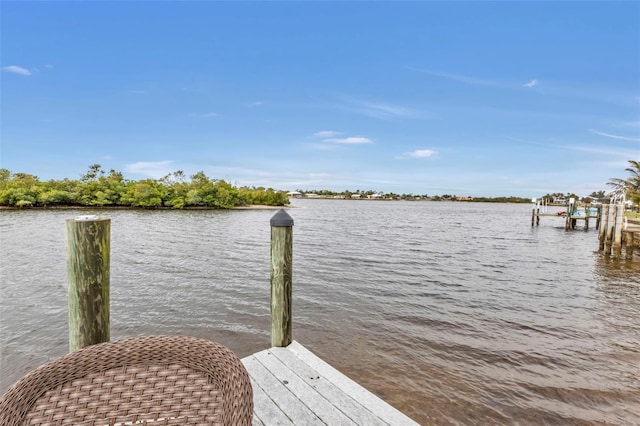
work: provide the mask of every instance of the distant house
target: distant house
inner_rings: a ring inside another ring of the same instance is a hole
[[[306,192],[305,197],[310,198],[319,198],[319,195],[314,193],[307,193]]]
[[[361,195],[359,194],[351,194],[351,198],[354,199],[360,199],[361,197]]]
[[[297,198],[301,198],[303,194],[297,191],[291,191],[286,194],[290,197]]]
[[[473,197],[471,196],[456,196],[456,200],[461,201],[469,201],[473,200]]]

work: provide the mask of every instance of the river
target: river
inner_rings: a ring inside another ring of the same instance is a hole
[[[531,206],[514,204],[324,200],[293,200],[288,212],[294,219],[294,256],[293,337],[334,366],[422,424],[640,424],[640,262],[615,262],[597,252],[598,242],[593,223],[590,230],[565,231],[563,219],[541,218],[541,226],[531,227]],[[131,211],[26,210],[0,212],[0,392],[33,367],[66,352],[68,343],[65,220],[80,214],[97,214],[111,218],[111,339],[148,334],[188,334],[219,341],[242,357],[269,347],[269,221],[275,210],[207,211]]]

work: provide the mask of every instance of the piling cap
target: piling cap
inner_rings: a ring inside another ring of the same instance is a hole
[[[282,227],[293,226],[294,222],[290,215],[285,211],[285,210],[281,209],[271,218],[270,223],[271,226]]]
[[[78,215],[80,216],[76,216],[75,219],[77,221],[91,221],[98,220],[99,218],[99,216],[95,215]]]

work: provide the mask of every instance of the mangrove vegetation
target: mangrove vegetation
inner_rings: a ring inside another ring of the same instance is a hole
[[[13,173],[7,169],[0,169],[0,206],[26,208],[30,207],[81,206],[102,207],[117,206],[122,207],[182,209],[187,208],[213,208],[226,209],[243,206],[252,205],[282,206],[289,203],[287,193],[270,188],[256,187],[237,187],[221,179],[211,179],[201,171],[189,177],[179,170],[160,179],[129,180],[124,178],[123,173],[113,170],[106,172],[98,163],[90,166],[87,172],[78,180],[67,179],[42,181],[35,175],[24,173]]]

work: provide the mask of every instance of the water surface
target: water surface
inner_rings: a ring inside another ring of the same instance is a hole
[[[319,200],[293,200],[294,236],[294,337],[321,357],[422,424],[640,424],[640,262],[614,262],[598,253],[596,231],[565,231],[563,219],[541,218],[540,227],[530,227],[530,206],[509,204]],[[112,219],[111,292],[112,338],[152,334],[190,334],[221,342],[242,357],[269,346],[269,221],[275,210],[242,211],[111,211],[95,212]],[[0,391],[38,364],[67,352],[68,338],[64,221],[80,213],[76,211],[0,211],[1,334]]]

